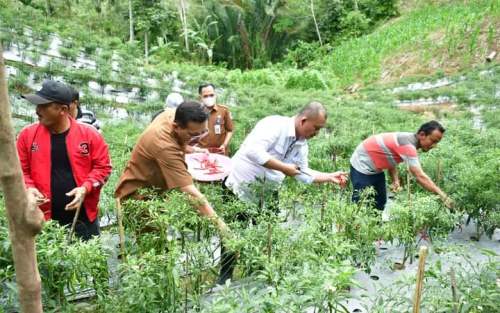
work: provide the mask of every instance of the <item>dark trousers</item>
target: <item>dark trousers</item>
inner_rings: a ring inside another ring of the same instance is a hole
[[[279,195],[278,191],[275,191],[264,200],[259,203],[260,208],[259,212],[238,212],[234,217],[235,220],[244,224],[252,223],[254,226],[256,223],[256,214],[264,214],[270,216],[276,216],[279,212]],[[221,244],[221,251],[220,272],[217,284],[224,284],[226,280],[232,278],[233,272],[237,262],[236,253],[230,250],[223,244]],[[230,189],[226,187],[223,181],[223,198],[224,202],[240,201],[234,193]]]
[[[95,236],[99,236],[100,234],[99,218],[97,218],[92,222],[91,222],[87,220],[83,221],[79,219],[76,223],[75,228],[75,235],[81,239],[83,241],[87,241],[91,239],[91,238]],[[60,221],[58,221],[61,226],[65,226],[69,228],[71,228],[72,223],[63,223]]]
[[[375,195],[369,200],[375,200],[375,207],[379,210],[384,210],[385,205],[387,201],[387,197],[385,176],[384,172],[372,175],[367,175],[360,172],[355,169],[351,165],[350,172],[350,176],[353,189],[352,201],[356,203],[360,201],[360,197],[363,190],[372,186],[375,190]]]

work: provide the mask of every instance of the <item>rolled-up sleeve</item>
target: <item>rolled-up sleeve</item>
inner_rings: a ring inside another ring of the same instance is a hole
[[[273,156],[268,152],[270,149],[276,142],[279,137],[280,133],[279,125],[273,125],[273,123],[270,123],[271,119],[260,121],[255,127],[253,131],[249,135],[251,139],[246,142],[244,147],[243,147],[246,157],[250,160],[260,165],[263,165],[270,160]]]

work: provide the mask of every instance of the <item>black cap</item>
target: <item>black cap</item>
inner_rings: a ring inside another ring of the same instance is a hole
[[[61,82],[50,80],[45,80],[42,86],[42,89],[33,94],[22,95],[23,98],[36,105],[43,104],[47,104],[53,102],[55,102],[69,106],[72,102],[73,94],[72,90],[68,86]]]

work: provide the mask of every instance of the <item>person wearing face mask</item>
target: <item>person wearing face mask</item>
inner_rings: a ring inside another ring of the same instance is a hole
[[[359,202],[360,198],[360,193],[365,189],[371,187],[375,188],[375,194],[371,196],[375,203],[375,207],[379,210],[384,210],[387,199],[386,194],[386,184],[384,172],[387,169],[392,179],[391,189],[395,192],[401,190],[397,167],[398,163],[405,162],[408,166],[411,173],[415,176],[417,181],[423,188],[440,196],[444,204],[449,208],[453,207],[453,201],[425,174],[420,165],[417,153],[418,149],[427,152],[436,147],[444,135],[445,129],[438,121],[431,121],[422,124],[416,133],[403,132],[383,133],[370,136],[357,146],[350,160],[351,168],[351,180],[353,187],[352,201]]]
[[[233,134],[233,123],[230,111],[229,111],[228,107],[216,103],[216,96],[214,84],[208,83],[199,86],[198,90],[200,99],[203,104],[208,115],[208,134],[199,140],[196,146],[205,149],[207,149],[212,152],[228,155],[229,153],[229,144]]]

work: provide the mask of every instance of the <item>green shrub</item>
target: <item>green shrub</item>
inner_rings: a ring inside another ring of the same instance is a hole
[[[423,236],[427,235],[429,240],[433,240],[446,238],[452,229],[453,230],[458,220],[459,215],[450,212],[445,208],[441,204],[435,197],[431,196],[412,195],[412,199],[407,201],[400,199],[406,195],[401,195],[396,203],[391,206],[389,213],[391,218],[384,226],[385,239],[392,242],[396,242],[405,248],[403,259],[401,263],[404,265],[409,256],[412,258],[416,251],[418,244],[416,237],[419,233]]]
[[[304,71],[290,74],[286,82],[285,87],[288,89],[297,89],[301,90],[316,89],[326,89],[327,86],[322,77],[320,73],[316,71],[311,71],[307,70],[309,71]]]

